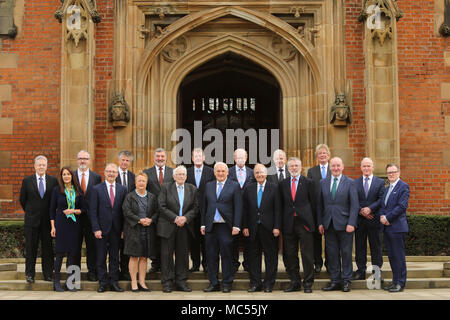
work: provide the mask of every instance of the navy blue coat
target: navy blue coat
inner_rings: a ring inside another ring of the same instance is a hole
[[[365,224],[369,227],[377,228],[381,228],[382,225],[380,221],[380,217],[379,210],[381,206],[382,199],[384,194],[385,184],[384,180],[375,176],[374,175],[369,189],[367,199],[364,191],[364,182],[362,176],[355,180],[355,184],[358,192],[359,206],[358,214],[362,208],[369,207],[371,210],[371,214],[375,217],[372,219],[367,219],[359,214],[358,217],[358,225]]]
[[[385,215],[387,219],[391,226],[384,226],[384,231],[389,232],[395,233],[408,232],[409,228],[406,215],[406,210],[408,206],[408,202],[410,193],[410,189],[408,185],[401,180],[399,180],[390,195],[386,205],[384,204],[387,193],[390,188],[386,188],[381,202],[380,216]]]

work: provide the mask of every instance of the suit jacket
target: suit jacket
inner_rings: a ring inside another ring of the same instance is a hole
[[[87,209],[89,210],[90,202],[90,198],[92,191],[93,187],[101,183],[102,179],[100,175],[91,170],[89,170],[89,179],[87,187],[86,185],[85,201]],[[78,169],[74,171],[75,178],[80,186],[81,188],[81,181],[79,181],[78,174]],[[82,215],[84,215],[83,212]]]
[[[122,207],[125,197],[127,194],[127,189],[123,186],[116,183],[115,188],[115,198],[113,207],[111,207],[110,199],[107,188],[106,182],[105,181],[93,187],[90,202],[90,210],[89,215],[92,226],[92,231],[95,232],[101,230],[103,234],[108,234],[112,229],[117,233],[121,233],[123,229],[123,216]]]
[[[281,199],[282,225],[282,231],[285,233],[289,233],[293,232],[294,218],[294,212],[301,219],[302,223],[308,227],[308,231],[312,232],[316,231],[316,220],[315,215],[316,209],[314,199],[314,186],[312,181],[304,176],[300,175],[295,196],[295,201],[292,200],[291,187],[291,178],[283,180],[278,186]]]
[[[49,214],[51,195],[54,187],[58,185],[57,179],[55,177],[45,174],[45,191],[43,199],[39,196],[38,184],[36,174],[34,174],[23,179],[20,194],[20,203],[25,213],[24,224],[27,227],[39,227],[42,221],[50,226],[50,218]]]
[[[156,170],[154,165],[153,167],[144,170],[144,171],[148,176],[147,190],[151,193],[156,195],[157,196],[158,196],[161,190],[161,186],[159,183],[159,175],[156,174]],[[163,184],[167,183],[174,182],[173,177],[173,168],[166,166],[165,165],[165,170],[164,175]]]
[[[315,165],[317,166],[311,167],[309,170],[308,168],[307,177],[312,180],[313,180],[315,189],[316,196],[316,200],[318,196],[320,191],[320,182],[322,179],[321,171],[320,169],[320,165]],[[328,164],[327,173],[327,178],[331,176],[330,166]]]
[[[268,181],[274,183],[274,184],[278,184],[278,167],[274,166],[276,167],[273,167],[269,168],[269,172],[271,172],[271,170],[275,170],[277,173],[272,175],[268,175],[267,178]],[[287,165],[285,165],[284,168],[286,178],[290,178],[291,175],[287,169]]]
[[[317,207],[317,214],[318,226],[323,225],[326,230],[328,229],[332,218],[333,220],[334,229],[338,231],[345,230],[347,225],[357,227],[357,220],[359,209],[359,204],[357,191],[353,180],[343,175],[342,176],[337,188],[334,201],[331,198],[331,177],[328,177],[320,181],[320,190]]]
[[[382,225],[380,221],[379,209],[380,209],[385,187],[385,183],[384,180],[374,176],[373,177],[367,197],[365,197],[363,175],[354,181],[357,189],[359,202],[359,213],[361,209],[365,207],[369,207],[374,218],[372,219],[367,219],[358,213],[358,227],[363,223],[370,227],[381,228]]]
[[[215,180],[214,170],[211,167],[204,165],[203,168],[199,186],[197,189],[198,191],[198,202],[200,206],[203,203],[203,199],[206,187],[206,183]],[[196,167],[194,166],[187,169],[187,178],[186,183],[192,184],[192,185],[196,186],[195,175],[195,171]]]
[[[135,174],[129,170],[127,170],[127,191],[128,193],[135,190]],[[119,174],[116,179],[116,183],[123,185],[122,184],[122,180],[120,176],[120,172],[119,170]]]
[[[251,183],[256,181],[254,177],[254,174],[253,169],[249,168],[250,167],[245,166],[246,170],[246,178],[242,188],[241,187],[242,193],[246,186],[247,186]],[[229,168],[229,171],[228,178],[238,182],[238,183],[240,187],[236,173],[236,168],[237,166],[236,165]]]
[[[389,197],[386,205],[384,204],[387,193],[390,188],[386,188],[383,196],[381,202],[380,216],[385,215],[387,219],[391,226],[384,226],[384,231],[393,233],[408,232],[409,228],[407,221],[406,213],[410,192],[409,186],[401,180],[399,180],[394,188],[391,193]]]
[[[241,228],[242,210],[243,207],[242,194],[239,183],[228,178],[222,188],[219,198],[217,198],[216,191],[216,180],[211,181],[206,184],[206,189],[205,194],[201,208],[201,225],[206,227],[206,232],[211,232],[213,227],[213,223],[216,207],[224,220],[230,228],[230,232],[233,227]]]
[[[179,214],[180,206],[176,182],[168,184],[164,184],[158,197],[158,201],[160,210],[160,215],[157,226],[157,235],[164,238],[170,238],[178,226],[176,225],[174,221]],[[185,225],[194,237],[195,233],[193,220],[199,213],[197,188],[191,184],[185,183],[184,186],[184,195],[182,211],[182,215],[185,216],[187,220]]]
[[[250,236],[249,237],[251,241],[255,239],[258,217],[260,215],[261,225],[270,232],[274,229],[280,229],[281,224],[280,207],[280,199],[277,185],[266,180],[266,182],[261,200],[260,208],[257,205],[257,197],[259,185],[256,181],[250,184],[244,189],[243,198],[243,218],[242,227],[249,229]]]

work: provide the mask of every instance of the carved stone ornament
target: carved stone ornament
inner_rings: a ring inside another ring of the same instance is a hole
[[[129,107],[124,98],[123,94],[116,94],[109,107],[109,118],[111,123],[112,121],[112,126],[116,128],[117,127],[126,127],[128,122],[130,121],[130,112]]]
[[[83,2],[83,8],[87,10],[87,12],[92,19],[93,23],[100,23],[101,21],[101,17],[97,10],[96,1],[94,0],[86,0],[84,1]],[[61,0],[61,7],[56,11],[54,15],[57,20],[61,23],[62,23],[64,16],[63,7],[64,9],[64,4],[66,0]],[[76,1],[70,0],[68,0],[72,2],[66,7],[70,7],[72,5],[76,5],[75,3],[81,1],[74,0]],[[86,3],[86,7],[84,7],[84,3]],[[79,7],[81,5],[79,4],[78,4]]]
[[[0,36],[6,36],[14,39],[17,34],[17,28],[15,24],[14,23],[14,0],[0,0]]]
[[[395,0],[362,0],[362,8],[358,20],[365,23],[366,27],[370,29],[372,39],[378,39],[382,47],[383,44],[386,37],[393,38],[393,29],[394,19],[399,20],[403,16],[403,12],[399,8]]]
[[[165,60],[169,62],[173,62],[182,56],[186,51],[188,47],[188,42],[186,38],[187,37],[182,36],[177,38],[172,41],[162,50],[162,54]]]
[[[293,60],[297,52],[295,48],[286,40],[285,39],[278,36],[274,36],[272,40],[272,50],[277,54],[283,59],[286,61],[290,61]]]
[[[439,33],[444,37],[446,37],[450,36],[450,0],[445,0],[444,20],[444,21],[440,27],[439,29]]]
[[[337,127],[344,127],[351,123],[352,122],[352,118],[351,109],[346,103],[345,93],[339,92],[336,97],[335,104],[331,107],[330,114],[330,123]]]

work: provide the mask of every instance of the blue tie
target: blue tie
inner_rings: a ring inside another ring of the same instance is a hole
[[[221,219],[221,217],[217,208],[216,209],[214,219],[215,222],[219,222]],[[221,192],[222,188],[222,184],[220,181],[218,184],[218,185],[217,197],[218,199]]]
[[[196,169],[195,178],[197,188],[199,188],[201,177],[201,171],[200,169]]]
[[[43,178],[41,177],[39,177],[39,193],[41,198],[45,197],[44,196],[45,190],[44,191]]]
[[[321,173],[322,179],[326,178],[327,174],[325,167],[326,166],[321,166],[322,170],[321,168]]]
[[[257,199],[257,205],[259,209],[260,207],[261,201],[263,193],[263,185],[260,185],[260,188],[258,192]]]
[[[178,193],[179,201],[180,205],[179,216],[182,216],[182,211],[184,199],[183,188],[183,186],[178,186]]]

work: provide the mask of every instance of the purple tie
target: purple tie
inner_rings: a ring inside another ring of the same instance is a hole
[[[41,177],[39,177],[39,193],[41,198],[43,199],[45,192],[43,182],[43,178]]]
[[[365,197],[367,198],[369,190],[368,182],[369,178],[367,177],[365,178],[364,187]]]

